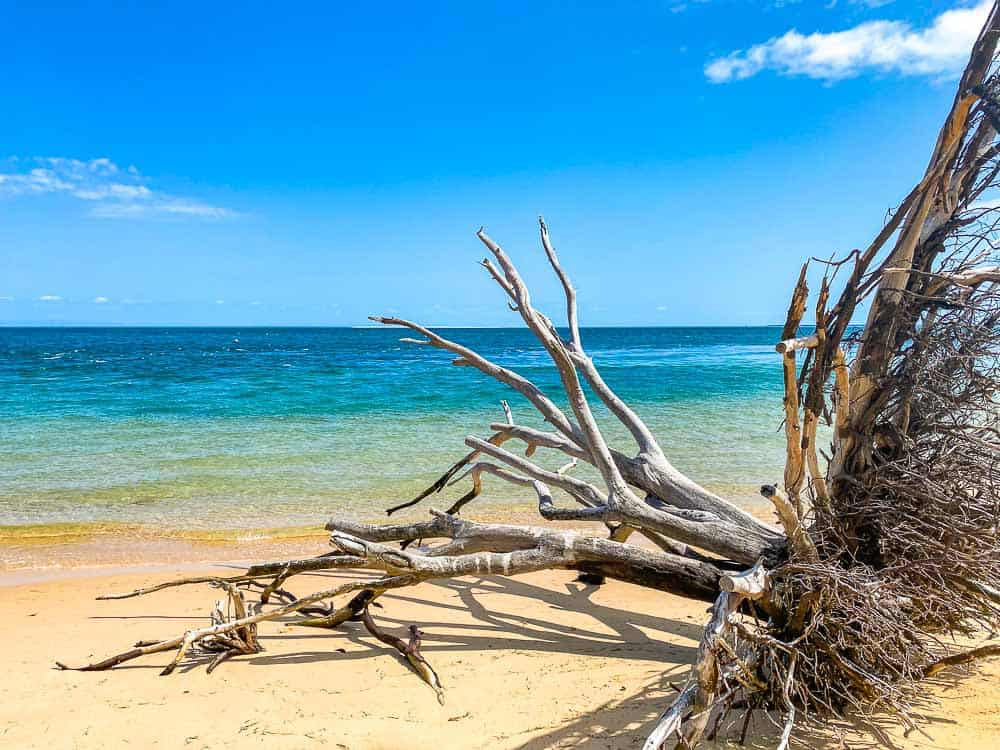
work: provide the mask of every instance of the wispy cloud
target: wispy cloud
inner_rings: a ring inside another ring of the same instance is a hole
[[[104,296],[97,296],[91,301],[95,304],[105,304],[109,302],[108,298]]]
[[[210,218],[224,218],[234,216],[234,212],[227,209],[195,201],[162,196],[154,201],[132,202],[104,203],[94,207],[90,214],[102,218],[138,218],[154,214]]]
[[[62,296],[56,295],[46,294],[38,297],[38,301],[49,302],[57,302],[62,300]]]
[[[904,22],[880,20],[866,22],[846,30],[827,33],[817,32],[805,35],[793,29],[764,43],[734,52],[710,62],[705,69],[706,76],[716,84],[749,78],[765,70],[773,70],[785,75],[797,75],[831,81],[859,76],[867,71],[892,72],[908,75],[947,76],[961,71],[992,4],[992,0],[982,0],[972,7],[961,7],[939,14],[926,28],[916,29]]]
[[[14,169],[0,174],[0,196],[21,196],[66,195],[91,204],[89,214],[102,218],[139,218],[158,215],[209,218],[223,218],[235,215],[233,211],[190,198],[174,196],[149,187],[149,181],[133,166],[123,168],[106,158],[83,160],[59,157],[14,158],[7,161]]]

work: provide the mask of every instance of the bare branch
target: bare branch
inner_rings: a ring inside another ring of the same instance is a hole
[[[814,349],[818,344],[818,337],[814,334],[799,338],[794,338],[779,342],[775,347],[776,352],[783,354],[805,349]]]
[[[579,445],[582,437],[580,431],[565,415],[535,384],[510,369],[499,366],[470,349],[440,336],[429,329],[416,323],[398,318],[372,316],[371,320],[386,325],[402,326],[418,332],[426,337],[430,345],[453,353],[473,367],[516,390],[527,398],[555,428]]]
[[[814,544],[801,523],[799,515],[788,497],[778,488],[772,485],[763,485],[760,491],[762,496],[771,501],[776,510],[790,545],[805,560],[813,561],[817,559],[817,554]]]
[[[613,460],[609,449],[597,425],[579,381],[575,367],[563,343],[555,334],[550,322],[531,307],[530,295],[516,268],[504,251],[481,228],[477,235],[486,247],[492,252],[514,293],[519,313],[526,324],[546,349],[559,372],[563,387],[580,427],[587,448],[610,493],[609,502],[613,505],[622,502],[639,502],[627,486]]]
[[[466,445],[507,464],[533,478],[547,483],[564,490],[586,505],[606,505],[606,500],[598,489],[589,483],[570,476],[562,475],[542,469],[529,461],[500,447],[474,437],[469,437],[465,440]]]

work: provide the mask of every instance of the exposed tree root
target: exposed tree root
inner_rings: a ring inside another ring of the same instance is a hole
[[[967,651],[943,657],[930,664],[926,665],[923,669],[924,676],[929,677],[934,675],[950,667],[969,663],[977,660],[996,656],[1000,656],[1000,644],[991,644]]]

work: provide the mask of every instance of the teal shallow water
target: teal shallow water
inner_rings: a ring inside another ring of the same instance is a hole
[[[524,399],[468,368],[454,368],[445,353],[398,343],[400,331],[384,329],[0,329],[0,526],[106,523],[132,523],[206,529],[310,525],[347,508],[366,518],[418,492],[465,452],[462,440],[468,434],[487,435],[489,422],[502,420],[499,400],[508,398],[518,422],[543,426]],[[741,502],[755,503],[757,486],[780,478],[783,456],[780,361],[773,348],[779,328],[603,328],[584,331],[585,343],[609,383],[646,419],[677,466],[717,492]],[[559,393],[555,371],[527,333],[514,329],[452,329],[447,335],[526,375],[554,396]],[[523,503],[528,496],[507,485],[493,481],[482,502],[496,506]],[[625,432],[598,410],[617,447],[631,449]],[[559,455],[541,459],[559,465]]]

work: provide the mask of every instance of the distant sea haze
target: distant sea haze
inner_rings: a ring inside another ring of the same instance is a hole
[[[400,343],[402,330],[379,328],[0,328],[0,526],[71,524],[148,524],[170,529],[219,529],[320,525],[335,511],[375,520],[386,506],[413,497],[465,452],[464,437],[488,434],[490,422],[502,420],[501,399],[508,400],[518,423],[545,426],[524,398],[470,368],[454,368],[446,352]],[[758,485],[780,479],[783,457],[780,361],[774,350],[778,328],[585,328],[583,341],[608,381],[650,424],[672,461],[696,480],[728,498],[753,504]],[[559,402],[564,402],[554,368],[530,334],[521,329],[449,329],[448,336],[527,376]],[[530,502],[522,490],[488,479],[481,505],[494,509]],[[595,410],[616,448],[634,450],[626,432],[601,408]],[[546,466],[563,464],[562,455],[543,456],[535,454]]]

